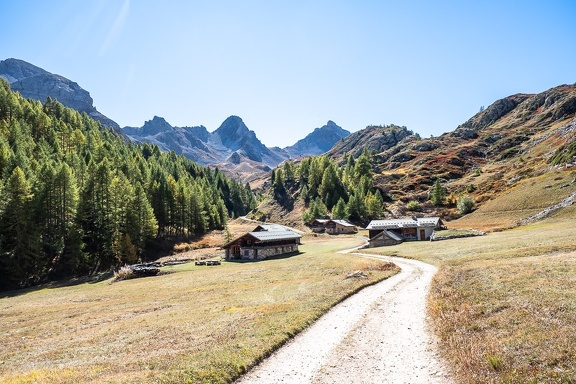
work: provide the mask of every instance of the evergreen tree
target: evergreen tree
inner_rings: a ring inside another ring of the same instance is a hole
[[[366,214],[366,209],[363,197],[359,191],[356,193],[350,196],[348,203],[346,207],[346,213],[350,220],[356,221],[360,221],[365,218]]]
[[[346,208],[346,204],[342,198],[340,198],[337,203],[332,212],[332,217],[335,219],[347,219]]]
[[[140,256],[145,248],[147,242],[156,236],[158,228],[158,224],[151,206],[141,185],[137,182],[134,193],[134,197],[129,204],[127,214],[127,232],[130,236],[133,243],[135,245],[136,253]]]
[[[340,194],[343,188],[342,187],[340,179],[338,176],[334,163],[330,163],[326,168],[323,174],[322,181],[318,190],[319,195],[329,210],[335,205],[340,197]]]
[[[429,198],[436,207],[440,206],[444,204],[446,196],[447,191],[445,187],[441,184],[439,180],[437,179],[432,188]]]
[[[360,181],[365,175],[369,179],[371,179],[373,174],[372,167],[372,162],[371,158],[367,152],[368,151],[364,151],[358,158],[356,163],[354,169],[355,180]]]
[[[45,258],[41,257],[39,239],[33,215],[29,214],[33,211],[31,186],[21,168],[16,167],[7,181],[6,191],[5,195],[7,199],[1,222],[2,240],[1,249],[10,251],[4,256],[2,261],[8,273],[7,280],[22,286],[27,285],[31,282],[38,282],[43,275],[46,264]]]
[[[366,218],[370,220],[377,219],[382,217],[384,212],[384,203],[379,190],[374,193],[370,192],[366,197],[365,200],[366,214]]]

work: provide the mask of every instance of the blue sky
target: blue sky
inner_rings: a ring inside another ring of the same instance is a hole
[[[517,93],[538,93],[560,84],[576,82],[576,1],[559,1],[388,1],[348,0],[237,1],[51,0],[0,0],[0,59],[18,58],[75,81],[90,93],[98,110],[123,126],[140,126],[157,114],[175,126],[205,125],[212,132],[230,115],[239,115],[267,146],[289,146],[330,119],[351,132],[373,124],[391,124],[404,125],[425,137],[450,131],[495,100]]]

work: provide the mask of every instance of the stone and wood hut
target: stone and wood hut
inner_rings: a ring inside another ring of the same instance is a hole
[[[370,247],[374,247],[397,244],[404,241],[418,241],[429,240],[433,232],[445,228],[444,224],[439,217],[430,217],[420,218],[413,217],[409,218],[380,220],[374,220],[366,227],[369,231],[369,239]]]
[[[325,225],[329,220],[330,219],[313,219],[315,220],[311,221],[309,225],[311,229],[314,233],[321,233],[325,231],[326,230]]]
[[[268,257],[294,252],[298,252],[301,236],[285,227],[278,225],[260,225],[253,230],[221,246],[225,251],[225,259],[230,261],[233,260],[244,260],[255,261],[262,260]]]
[[[311,230],[316,233],[325,232],[329,234],[346,234],[355,233],[358,231],[356,225],[353,224],[345,220],[327,219],[314,219],[310,224]]]
[[[326,233],[333,234],[348,234],[357,232],[357,227],[353,224],[345,220],[337,220],[333,219],[327,221],[324,226],[325,226]]]

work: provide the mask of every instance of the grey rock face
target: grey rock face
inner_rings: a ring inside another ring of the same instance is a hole
[[[350,132],[341,128],[332,121],[328,121],[323,127],[317,128],[303,139],[300,140],[295,144],[284,149],[291,157],[295,157],[311,155],[319,155],[327,152],[340,140],[350,135]]]
[[[408,137],[413,136],[413,132],[404,127],[394,126],[393,125],[384,127],[380,126],[370,126],[362,130],[353,133],[337,143],[327,154],[334,156],[341,156],[345,154],[351,154],[355,157],[360,156],[364,150],[371,150],[376,153],[380,153],[395,147],[404,139]]]
[[[49,97],[56,99],[65,106],[76,110],[80,112],[85,112],[94,119],[111,128],[121,133],[119,125],[99,112],[93,105],[93,100],[88,92],[82,88],[76,83],[62,76],[51,73],[24,61],[16,59],[7,59],[0,62],[0,76],[9,82],[12,90],[19,92],[23,97],[38,100],[43,102]]]

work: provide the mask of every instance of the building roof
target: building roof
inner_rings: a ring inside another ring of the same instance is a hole
[[[372,241],[378,238],[378,237],[382,237],[385,235],[390,238],[392,239],[400,242],[403,241],[403,238],[393,232],[386,230],[384,230],[376,235],[372,238],[369,240]]]
[[[222,248],[225,248],[229,246],[245,236],[250,236],[260,242],[270,242],[280,240],[285,240],[298,239],[302,237],[302,236],[280,225],[259,225],[254,231],[246,233],[223,245],[222,244]]]
[[[247,234],[262,242],[279,240],[286,239],[297,239],[302,237],[302,236],[294,232],[287,230],[281,231],[268,231],[250,232]]]
[[[355,225],[345,220],[341,220],[331,219],[333,220],[328,220],[326,221],[331,221],[339,224],[343,226],[350,227],[355,227]]]
[[[370,230],[402,228],[421,227],[436,227],[441,225],[441,221],[440,217],[431,217],[419,218],[414,217],[410,218],[393,219],[383,220],[372,220],[366,228]]]
[[[284,226],[277,224],[260,224],[251,232],[264,231],[287,231],[288,229]]]

